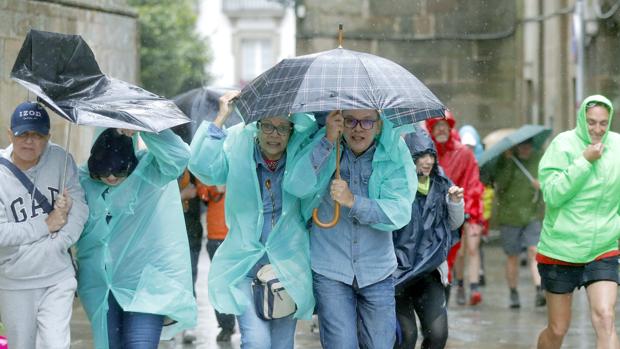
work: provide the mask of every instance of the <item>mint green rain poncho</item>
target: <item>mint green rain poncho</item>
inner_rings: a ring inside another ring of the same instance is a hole
[[[418,182],[414,164],[408,148],[401,136],[401,132],[411,132],[411,128],[406,126],[398,129],[394,129],[391,122],[385,119],[382,113],[383,125],[372,162],[373,171],[368,182],[370,198],[376,200],[383,212],[390,220],[392,224],[372,224],[373,228],[384,231],[391,231],[399,229],[409,223],[411,216],[411,208],[414,200]],[[302,213],[305,219],[311,219],[313,209],[319,206],[321,198],[325,193],[335,171],[336,163],[336,154],[335,147],[327,161],[325,168],[316,176],[311,160],[312,150],[325,135],[326,129],[322,128],[314,137],[314,141],[306,147],[300,156],[291,176],[285,179],[284,186],[290,188],[291,192],[302,199]]]
[[[310,319],[315,305],[313,296],[311,271],[309,257],[309,238],[305,222],[300,212],[300,201],[287,192],[288,188],[282,187],[282,213],[264,245],[259,241],[263,225],[262,202],[254,156],[257,133],[257,123],[247,125],[239,124],[228,129],[226,138],[217,141],[207,136],[208,123],[204,122],[196,132],[191,145],[192,155],[188,169],[204,183],[211,185],[226,185],[225,215],[229,233],[212,260],[208,279],[209,297],[211,304],[221,313],[241,315],[252,302],[239,290],[238,285],[265,253],[276,270],[276,274],[297,305],[297,310],[293,317],[300,319]],[[290,120],[294,123],[294,131],[291,136],[287,147],[284,180],[289,176],[295,155],[316,129],[315,121],[309,114],[293,114]]]
[[[545,152],[540,162],[538,175],[546,207],[541,236],[538,246],[539,253],[548,257],[571,263],[587,263],[604,254],[618,249],[618,240],[620,236],[620,150],[620,134],[609,131],[613,115],[613,106],[607,98],[596,94],[585,99],[578,112],[576,128],[562,133],[555,137]],[[584,158],[583,152],[591,142],[586,121],[586,105],[591,102],[599,102],[609,107],[609,125],[602,141],[604,148],[601,158],[591,163]]]
[[[142,133],[141,136],[149,150],[137,152],[138,164],[134,171],[118,186],[109,186],[100,181],[91,178],[86,167],[80,170],[80,179],[90,211],[90,215],[82,235],[77,244],[77,257],[79,269],[78,290],[80,299],[91,322],[95,348],[101,349],[108,348],[107,322],[108,296],[111,291],[124,311],[165,315],[165,320],[161,338],[168,339],[181,330],[194,327],[196,323],[197,312],[195,299],[193,295],[189,250],[178,186],[176,180],[185,168],[190,156],[189,147],[169,129],[158,134]],[[111,218],[108,225],[105,218],[109,214]],[[108,189],[105,199],[102,195]]]

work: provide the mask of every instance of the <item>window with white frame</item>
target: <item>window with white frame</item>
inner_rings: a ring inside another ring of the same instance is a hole
[[[275,64],[274,59],[274,48],[272,38],[241,38],[240,43],[240,68],[239,81],[240,85],[244,85],[246,84]]]

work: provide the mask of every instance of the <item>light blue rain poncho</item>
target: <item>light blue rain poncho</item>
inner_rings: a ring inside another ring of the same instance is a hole
[[[484,151],[484,149],[479,135],[477,131],[473,126],[469,125],[463,125],[459,130],[459,136],[461,139],[461,143],[473,146],[473,152],[477,161],[479,161]]]
[[[161,338],[168,339],[181,330],[194,327],[196,323],[197,313],[196,303],[193,294],[189,250],[178,186],[176,179],[183,171],[190,157],[189,147],[169,129],[158,134],[142,133],[141,136],[149,150],[137,152],[138,164],[134,171],[118,186],[109,186],[90,177],[86,166],[80,170],[80,182],[85,192],[90,214],[83,233],[77,244],[77,257],[79,269],[78,291],[80,299],[91,322],[95,348],[101,349],[108,348],[107,322],[108,296],[111,291],[124,311],[157,314],[166,316]],[[108,225],[105,217],[109,214],[111,218]],[[102,195],[108,189],[105,199]]]
[[[277,276],[297,305],[297,310],[293,317],[300,319],[310,319],[315,305],[312,288],[312,281],[309,256],[309,238],[305,222],[300,213],[300,203],[298,199],[287,192],[288,188],[282,187],[282,213],[264,245],[260,241],[263,224],[263,207],[254,155],[257,133],[257,123],[247,125],[239,124],[228,129],[226,138],[219,140],[212,139],[206,135],[210,123],[204,122],[198,129],[191,145],[192,155],[188,169],[204,183],[211,185],[226,185],[225,214],[229,232],[226,238],[217,251],[211,264],[208,281],[209,297],[211,303],[220,313],[242,315],[251,302],[237,286],[266,252],[270,262],[274,266]],[[287,145],[284,181],[289,176],[295,155],[316,129],[315,121],[309,114],[293,114],[290,119],[294,124],[294,130]]]
[[[402,127],[394,130],[393,124],[381,115],[383,122],[383,127],[376,144],[376,148],[372,163],[373,171],[369,179],[369,198],[376,200],[383,212],[390,220],[392,224],[372,224],[373,228],[384,231],[391,231],[399,229],[407,224],[411,218],[411,208],[414,200],[418,182],[414,164],[408,148],[400,135],[402,131],[412,131],[411,127]],[[311,219],[313,209],[319,206],[322,195],[329,195],[327,189],[332,179],[336,165],[336,155],[335,146],[327,161],[325,168],[316,176],[311,159],[312,150],[325,135],[326,130],[324,126],[314,137],[314,141],[306,147],[300,156],[292,174],[284,180],[284,186],[298,197],[302,198],[302,213],[305,219]]]

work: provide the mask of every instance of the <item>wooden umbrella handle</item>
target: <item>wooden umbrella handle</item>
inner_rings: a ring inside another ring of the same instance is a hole
[[[338,222],[339,221],[340,211],[340,204],[336,202],[335,201],[334,211],[334,215],[332,221],[325,223],[321,222],[318,217],[318,208],[314,208],[313,211],[312,217],[314,224],[315,224],[319,227],[325,229],[334,227]]]
[[[334,227],[338,223],[340,214],[340,205],[338,202],[334,202],[334,215],[332,221],[328,222],[329,223],[324,223],[319,220],[318,213],[318,208],[314,208],[312,216],[314,222],[318,227],[326,229]],[[335,179],[341,179],[340,172],[340,137],[338,137],[336,141],[336,164]]]

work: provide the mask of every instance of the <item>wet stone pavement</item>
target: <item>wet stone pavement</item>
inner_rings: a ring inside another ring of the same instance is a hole
[[[487,285],[481,288],[483,295],[483,302],[476,307],[455,305],[454,289],[449,308],[449,336],[447,348],[467,348],[488,349],[492,348],[521,349],[535,348],[537,335],[546,323],[546,308],[534,308],[534,291],[526,267],[521,267],[519,286],[522,307],[518,309],[508,309],[508,291],[504,275],[504,256],[497,241],[485,244],[484,248]],[[207,273],[209,266],[208,256],[203,248],[199,264],[199,276],[197,284],[199,315],[196,331],[198,338],[192,345],[183,344],[180,336],[171,341],[162,341],[159,349],[190,349],[239,348],[240,337],[238,331],[234,334],[230,343],[217,343],[215,339],[219,331],[212,308],[208,302],[207,291]],[[577,348],[582,349],[594,348],[594,333],[591,326],[585,292],[581,290],[576,292],[573,298],[573,315],[571,327],[566,337],[562,348]],[[93,348],[88,321],[81,307],[76,301],[73,318],[71,324],[73,349]],[[312,349],[320,347],[319,336],[311,321],[299,321],[296,335],[296,348]],[[616,326],[620,329],[620,320],[616,319]]]

